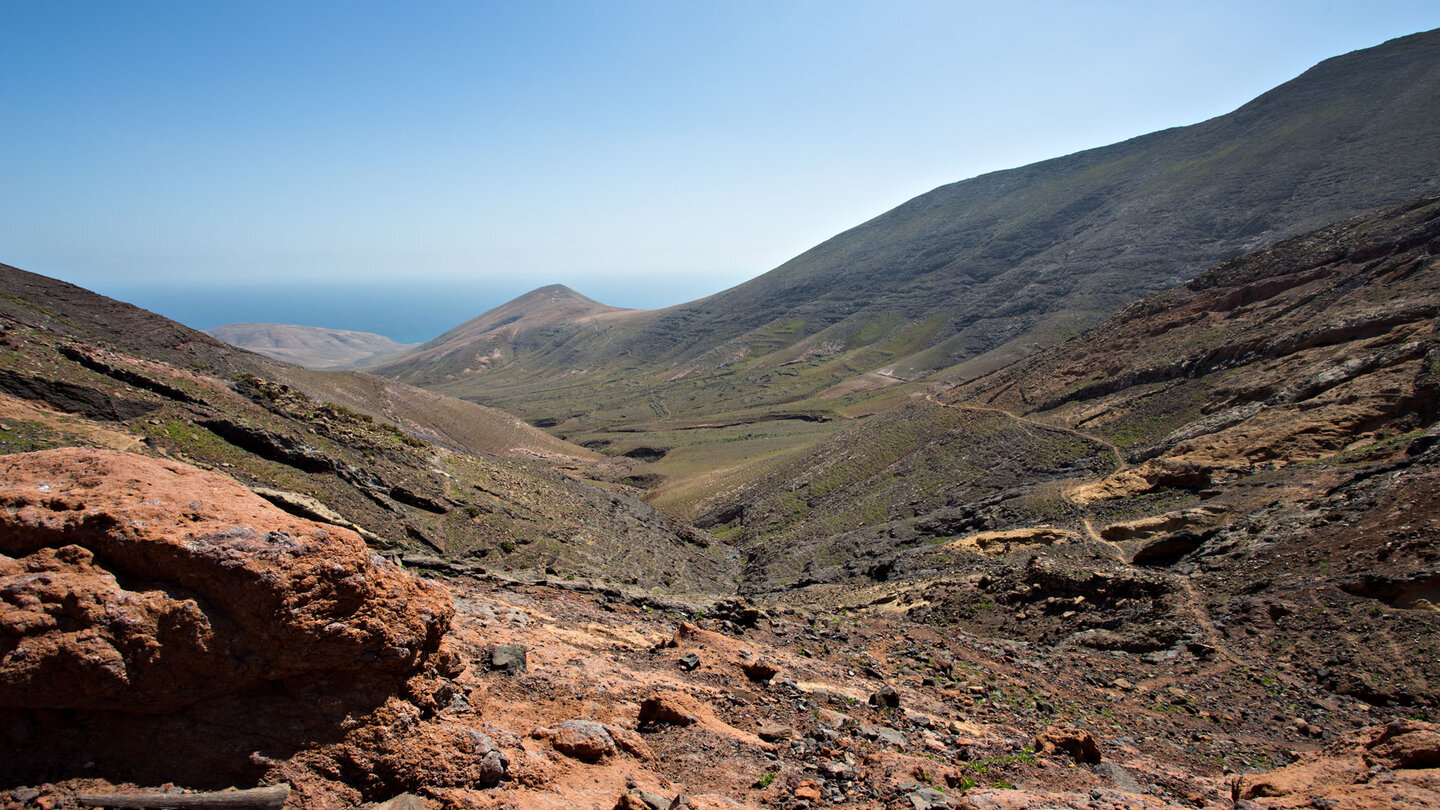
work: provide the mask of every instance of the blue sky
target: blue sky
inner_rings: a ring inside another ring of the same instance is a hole
[[[378,331],[405,339],[425,338],[538,285],[559,282],[614,305],[653,307],[694,299],[754,277],[824,239],[938,185],[1224,114],[1324,58],[1440,25],[1440,5],[1429,2],[965,2],[805,0],[496,2],[0,0],[0,110],[0,261],[97,289],[205,329],[229,321],[285,321]]]

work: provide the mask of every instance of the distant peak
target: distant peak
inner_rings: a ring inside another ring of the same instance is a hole
[[[562,284],[551,284],[537,288],[514,299],[511,303],[546,301],[571,301],[600,306],[604,305]]]

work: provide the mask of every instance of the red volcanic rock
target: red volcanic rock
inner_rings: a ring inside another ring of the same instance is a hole
[[[676,725],[683,726],[697,723],[700,715],[697,702],[693,699],[678,692],[668,691],[653,695],[642,701],[637,722],[642,725]]]
[[[175,462],[112,451],[69,448],[0,457],[0,708],[56,708],[169,713],[210,697],[307,674],[363,670],[400,675],[418,668],[437,650],[454,612],[448,594],[389,565],[350,530],[312,522],[284,513],[229,478]]]
[[[589,762],[596,762],[615,753],[617,749],[614,740],[602,724],[593,721],[575,720],[568,720],[559,724],[550,735],[551,744],[558,750],[567,755]]]
[[[1077,762],[1098,763],[1103,758],[1098,744],[1090,733],[1080,729],[1050,727],[1037,736],[1034,746],[1037,753],[1050,756],[1068,755]]]
[[[1367,744],[1363,756],[1367,765],[1401,769],[1417,769],[1440,768],[1440,726],[1426,722],[1410,720],[1398,720],[1388,725]]]
[[[1344,736],[1321,751],[1306,755],[1297,763],[1266,773],[1241,775],[1233,784],[1232,797],[1238,806],[1254,806],[1279,809],[1329,807],[1351,810],[1378,810],[1395,807],[1440,807],[1440,730],[1440,726],[1422,721],[1400,720],[1383,727],[1359,729]]]
[[[1238,805],[1246,803],[1278,810],[1308,807],[1343,807],[1347,810],[1379,810],[1383,807],[1440,807],[1440,726],[1409,720],[1352,732],[1320,751],[1307,755],[1295,764],[1264,774],[1246,774],[1236,780],[1231,794]]]

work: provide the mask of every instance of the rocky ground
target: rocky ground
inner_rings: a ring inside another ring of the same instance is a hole
[[[839,612],[721,600],[679,602],[570,582],[402,571],[369,552],[354,533],[287,515],[221,475],[170,462],[107,451],[64,449],[4,457],[0,584],[0,701],[9,806],[67,807],[90,793],[289,784],[288,808],[340,808],[410,796],[405,806],[522,808],[771,807],[963,808],[1440,807],[1440,728],[1348,695],[1326,691],[1224,632],[1146,654],[1000,640],[920,623],[885,603]],[[1204,599],[1182,605],[1203,612]]]

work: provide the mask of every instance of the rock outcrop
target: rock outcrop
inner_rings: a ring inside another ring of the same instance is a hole
[[[256,773],[265,759],[319,740],[343,738],[345,718],[420,712],[444,672],[456,669],[442,643],[454,612],[446,591],[412,576],[370,551],[357,534],[340,527],[312,522],[285,513],[229,478],[179,463],[113,451],[64,448],[0,457],[0,712],[10,733],[3,742],[7,771],[47,776],[53,769],[102,762],[110,773],[152,773],[199,782]],[[185,746],[186,757],[164,762],[167,743]]]
[[[1234,781],[1233,798],[1238,808],[1339,808],[1440,807],[1440,785],[1435,768],[1440,765],[1440,727],[1426,722],[1399,720],[1382,727],[1371,727],[1351,732],[1319,752],[1305,757],[1291,766],[1266,773],[1245,775]]]
[[[68,448],[0,458],[0,577],[6,609],[0,618],[0,707],[112,710],[163,714],[208,698],[298,676],[366,670],[402,674],[418,668],[437,649],[453,612],[448,594],[401,571],[370,551],[352,531],[291,517],[229,479],[182,464],[116,452]]]

